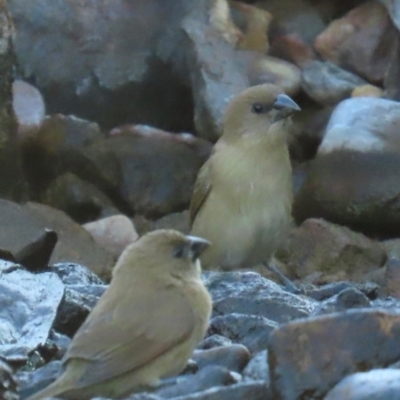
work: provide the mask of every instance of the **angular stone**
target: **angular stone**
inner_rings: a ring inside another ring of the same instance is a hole
[[[126,202],[135,212],[150,218],[156,218],[174,212],[181,211],[188,207],[197,173],[210,154],[212,144],[188,134],[174,134],[150,127],[126,126],[112,130],[109,138],[94,143],[88,150],[99,169],[103,168],[103,158],[108,155],[115,157],[119,165],[122,180],[121,187],[121,194]]]
[[[207,2],[201,1],[194,3],[186,0],[178,1],[166,5],[163,0],[139,0],[132,3],[122,0],[88,1],[83,8],[82,3],[71,0],[31,2],[27,3],[23,0],[10,0],[8,5],[18,32],[15,43],[20,75],[27,79],[33,79],[46,98],[50,114],[57,112],[76,115],[100,122],[103,126],[112,127],[121,122],[134,121],[153,124],[168,129],[180,130],[192,128],[193,115],[190,88],[185,79],[184,51],[180,26],[182,19],[193,9],[205,19],[207,15]]]
[[[400,229],[399,197],[400,185],[398,178],[400,171],[400,139],[398,127],[400,123],[400,104],[394,101],[377,98],[353,98],[342,101],[334,111],[327,127],[325,136],[318,150],[316,158],[309,163],[306,177],[295,199],[293,210],[297,222],[301,223],[305,218],[316,217],[323,218],[335,223],[345,225],[367,234],[386,238],[399,235]]]
[[[285,243],[278,252],[277,256],[287,267],[293,277],[304,279],[308,276],[314,275],[318,282],[328,282],[344,280],[353,280],[360,281],[365,274],[383,266],[386,260],[386,253],[382,245],[378,242],[374,241],[359,233],[354,232],[345,227],[330,223],[322,219],[315,219],[311,218],[303,222],[301,226],[292,230]]]
[[[280,286],[256,273],[252,272],[229,272],[225,273],[217,272],[207,272],[203,274],[205,283],[213,298],[214,310],[213,316],[218,316],[235,313],[253,316],[261,316],[276,322],[287,322],[294,319],[308,316],[317,305],[315,301],[286,292]]]
[[[199,370],[212,365],[226,368],[231,371],[239,372],[240,373],[249,361],[251,356],[249,351],[244,345],[232,344],[234,345],[222,346],[206,350],[196,350],[191,358],[198,366]]]
[[[392,49],[393,41],[397,33],[384,7],[376,1],[368,1],[353,9],[344,16],[332,22],[327,29],[316,38],[314,45],[315,48],[324,59],[332,62],[343,68],[353,72],[372,83],[382,83],[384,78]]]
[[[302,87],[306,94],[318,103],[324,105],[331,105],[336,104],[340,101],[350,96],[353,91],[356,87],[367,84],[364,80],[353,74],[341,68],[330,62],[312,61],[305,66],[302,70]]]
[[[266,349],[268,345],[271,332],[278,326],[275,322],[261,316],[233,313],[213,318],[210,322],[209,332],[212,334],[218,334],[227,337],[235,343],[239,343],[247,347],[253,354]]]
[[[295,400],[308,396],[316,398],[321,398],[337,383],[344,377],[354,372],[363,371],[387,365],[400,358],[400,314],[391,314],[379,309],[373,310],[355,310],[292,322],[282,326],[273,332],[271,336],[268,356],[271,375],[271,386],[276,399]]]
[[[26,361],[29,353],[46,342],[55,319],[58,308],[64,295],[64,286],[58,276],[53,273],[47,273],[34,274],[22,269],[18,269],[0,272],[0,304],[2,304],[0,311],[0,355],[8,360]]]

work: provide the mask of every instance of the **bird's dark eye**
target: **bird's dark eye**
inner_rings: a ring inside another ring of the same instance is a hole
[[[183,243],[174,247],[173,252],[173,257],[176,258],[183,258],[187,256],[187,250],[188,252],[187,245],[184,243]]]
[[[265,106],[263,104],[259,103],[255,103],[253,104],[252,105],[252,112],[256,114],[261,114],[265,112]]]

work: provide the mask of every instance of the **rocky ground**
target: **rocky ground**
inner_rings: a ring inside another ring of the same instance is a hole
[[[309,400],[400,400],[400,1],[266,0],[241,2],[221,0],[164,0],[6,1],[0,1],[2,37],[10,37],[9,46],[0,47],[0,92],[0,387],[0,399],[20,400],[52,381],[59,371],[61,358],[73,336],[107,286],[115,261],[125,247],[141,234],[159,228],[173,228],[189,233],[188,207],[196,177],[221,132],[223,110],[231,97],[250,85],[266,82],[278,84],[301,105],[302,112],[295,115],[288,142],[293,166],[294,228],[275,256],[275,263],[296,286],[281,281],[262,266],[249,271],[222,272],[205,271],[203,277],[213,299],[213,314],[207,334],[184,373],[151,393],[131,395],[131,400],[218,400],[255,399]],[[5,118],[12,104],[17,124]]]

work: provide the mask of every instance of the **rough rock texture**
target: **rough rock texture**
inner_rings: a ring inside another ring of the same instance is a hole
[[[268,355],[271,373],[271,383],[274,394],[278,399],[293,400],[308,397],[321,398],[328,390],[345,376],[352,372],[364,371],[376,367],[383,367],[400,358],[400,347],[399,343],[400,327],[400,314],[393,314],[387,313],[382,310],[357,310],[292,322],[277,329],[271,336],[269,351]]]
[[[199,169],[209,156],[212,144],[188,134],[175,135],[146,126],[125,126],[111,131],[110,137],[96,142],[88,148],[88,153],[100,171],[104,168],[104,159],[115,159],[119,166],[121,181],[121,195],[125,201],[135,212],[148,217],[155,218],[177,211],[181,211],[189,205],[195,180]]]
[[[394,39],[397,33],[384,7],[376,1],[368,1],[353,9],[341,18],[332,22],[327,29],[316,38],[315,43],[315,48],[324,59],[333,62],[339,66],[355,73],[372,83],[379,83],[383,82],[392,49]]]
[[[64,287],[61,281],[56,275],[51,273],[33,274],[23,269],[2,263],[0,267],[0,301],[2,305],[0,313],[0,355],[10,360],[18,360],[23,361],[27,359],[29,353],[45,343],[56,316],[57,309],[64,295]]]
[[[1,78],[0,87],[0,196],[7,199],[22,200],[26,195],[26,185],[23,174],[20,152],[17,143],[17,126],[12,107],[12,75],[15,62],[15,56],[12,42],[15,34],[13,23],[7,9],[7,2],[4,0],[0,0],[0,16],[1,20],[0,31],[1,44],[0,49],[0,74]]]
[[[27,3],[23,0],[10,0],[8,4],[17,29],[16,50],[21,74],[25,79],[34,80],[46,99],[50,113],[61,112],[95,120],[109,127],[128,120],[151,124],[169,129],[184,130],[191,127],[192,111],[190,90],[176,70],[174,65],[182,65],[184,55],[181,50],[179,24],[191,2],[181,1],[166,4],[163,0],[140,0],[133,2],[122,0],[90,0],[85,2],[70,0],[57,1],[47,0]]]
[[[366,81],[353,74],[338,67],[334,64],[329,62],[313,61],[305,66],[302,71],[302,87],[306,94],[318,103],[325,105],[331,105],[336,104],[340,101],[350,96],[352,92],[355,88],[366,84]]]
[[[377,98],[354,98],[341,101],[332,115],[316,157],[309,164],[305,179],[295,199],[294,206],[294,214],[298,223],[309,217],[321,217],[336,223],[347,225],[356,230],[369,234],[385,237],[398,236],[400,229],[399,201],[400,183],[398,179],[400,172],[400,142],[399,129],[400,123],[399,114],[400,106],[398,102]]]
[[[292,276],[303,279],[308,277],[314,282],[322,282],[344,280],[360,281],[366,274],[383,266],[387,257],[383,246],[359,233],[354,232],[347,228],[327,222],[321,219],[307,219],[302,225],[291,232],[285,244],[278,252],[277,257],[286,265]]]
[[[106,280],[110,279],[111,274],[111,270],[114,264],[113,257],[105,250],[101,246],[97,245],[86,230],[74,222],[62,212],[40,204],[34,203],[28,203],[23,206],[11,202],[6,200],[0,200],[0,224],[2,228],[0,231],[0,250],[7,251],[16,254],[43,234],[44,229],[47,228],[54,230],[58,235],[58,241],[49,263],[63,262],[76,262],[87,266],[94,271],[101,277]]]

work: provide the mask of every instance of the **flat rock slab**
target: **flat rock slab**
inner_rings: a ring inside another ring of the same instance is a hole
[[[15,268],[11,264],[8,270],[3,266],[0,275],[0,356],[12,360],[23,360],[30,352],[46,342],[55,319],[58,307],[64,295],[64,285],[58,276],[54,273],[33,274],[23,269]]]
[[[111,276],[111,271],[114,264],[114,260],[113,256],[96,243],[87,231],[69,217],[63,212],[41,204],[30,202],[24,205],[22,205],[6,200],[0,199],[0,250],[7,251],[16,254],[41,236],[46,228],[54,230],[58,236],[58,241],[50,260],[50,264],[61,262],[70,262],[84,265],[103,279],[109,280]]]
[[[268,359],[271,372],[271,386],[276,399],[294,400],[302,398],[311,398],[320,399],[337,383],[345,376],[352,373],[371,369],[386,366],[400,359],[400,314],[388,313],[380,309],[369,310],[363,309],[333,314],[327,316],[295,321],[282,326],[271,334]]]

